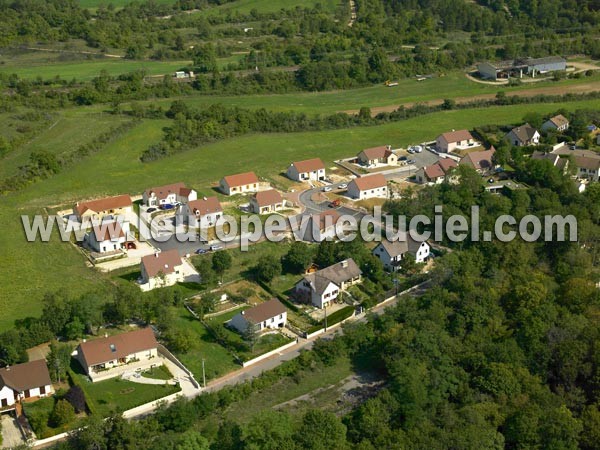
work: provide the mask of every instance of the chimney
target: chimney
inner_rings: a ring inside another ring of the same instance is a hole
[[[169,268],[168,264],[166,264],[164,265],[165,269],[168,269]]]
[[[347,268],[348,266],[348,262],[349,261],[345,260],[341,262],[341,264],[343,268]]]
[[[159,253],[158,252],[154,252],[156,253],[154,254],[157,259],[159,257]]]
[[[391,145],[387,145],[386,147],[389,151],[390,149],[391,151],[392,147]]]
[[[104,335],[105,338],[108,338],[108,334],[106,332]]]
[[[87,341],[88,340],[84,338],[83,341],[83,343],[86,343]]]

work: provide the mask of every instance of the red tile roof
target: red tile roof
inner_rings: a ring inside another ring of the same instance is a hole
[[[453,159],[447,158],[443,158],[438,161],[439,165],[446,174],[450,169],[457,167],[459,165]]]
[[[386,158],[392,153],[389,146],[380,146],[366,149],[361,152],[370,160]]]
[[[229,187],[235,187],[258,183],[259,182],[258,178],[254,172],[248,172],[244,173],[226,176],[225,175],[224,180]]]
[[[100,224],[93,225],[93,232],[95,236],[97,242],[101,242],[111,240],[117,240],[120,238],[125,236],[124,232],[121,227],[120,223],[116,221],[104,221]]]
[[[161,272],[165,275],[175,272],[175,267],[182,266],[182,261],[177,250],[173,249],[174,250],[168,250],[142,257],[141,263],[144,267],[149,278],[157,276]]]
[[[0,391],[3,386],[7,386],[15,391],[20,392],[30,389],[38,388],[44,386],[52,385],[50,378],[48,369],[45,360],[41,359],[11,366],[0,369]]]
[[[471,134],[468,130],[457,130],[459,131],[454,131],[441,134],[440,138],[441,137],[448,143],[453,143],[468,140],[472,140],[473,136]]]
[[[158,187],[154,187],[145,191],[146,195],[150,196],[153,192],[159,200],[163,200],[169,195],[173,193],[177,195],[187,196],[191,191],[191,189],[185,187],[185,185],[183,182],[180,182]]]
[[[429,166],[428,166],[424,168],[424,172],[428,179],[435,179],[446,176],[445,175],[445,173],[442,168],[437,162],[436,164]]]
[[[93,340],[81,343],[78,347],[78,352],[80,352],[89,366],[100,364],[126,357],[132,354],[156,348],[158,344],[151,328],[144,328],[138,330]]]
[[[264,206],[268,206],[278,204],[283,202],[283,199],[281,195],[278,191],[274,189],[268,190],[259,192],[254,195],[256,202],[260,207]]]
[[[188,205],[190,212],[197,215],[204,215],[218,212],[222,212],[222,207],[216,195],[211,197],[207,197],[189,202]]]
[[[315,158],[307,160],[294,162],[292,164],[296,169],[300,173],[306,173],[320,170],[326,168],[320,158]]]
[[[471,152],[464,157],[461,161],[461,164],[467,164],[477,170],[486,170],[492,168],[493,166],[492,158],[495,153],[495,148],[491,148],[487,150]]]
[[[380,174],[375,174],[373,175],[365,176],[353,179],[350,183],[351,185],[353,184],[361,191],[369,190],[383,187],[388,185],[384,175]]]
[[[246,310],[241,313],[247,321],[253,324],[257,324],[286,312],[285,306],[277,299],[274,298],[266,302],[265,302]]]
[[[77,211],[80,215],[89,210],[97,213],[127,207],[131,207],[132,205],[131,197],[128,195],[120,195],[117,196],[100,199],[77,203],[76,208]]]

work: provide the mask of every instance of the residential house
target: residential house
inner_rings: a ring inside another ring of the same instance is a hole
[[[294,162],[287,168],[287,177],[295,181],[319,181],[324,180],[326,176],[324,163],[318,158]]]
[[[374,174],[353,179],[348,185],[347,190],[348,195],[352,198],[362,200],[372,198],[387,198],[388,194],[387,181],[384,175],[380,174]]]
[[[417,171],[415,178],[418,183],[425,184],[440,184],[445,181],[450,182],[455,182],[455,177],[451,174],[458,165],[455,161],[449,158],[444,158],[432,165],[423,167]]]
[[[284,201],[282,196],[276,189],[269,189],[271,190],[261,191],[253,195],[250,199],[250,209],[257,214],[266,214],[278,211],[284,208]]]
[[[575,166],[577,167],[577,177],[581,179],[586,179],[590,181],[596,182],[600,181],[600,156],[596,157],[582,156],[575,156],[574,159]]]
[[[171,286],[178,282],[183,282],[185,277],[182,268],[183,262],[177,250],[173,249],[159,252],[142,257],[141,262],[141,276],[142,284],[148,284],[149,289],[153,289],[157,287]]]
[[[86,235],[85,240],[89,248],[93,251],[99,253],[105,253],[119,250],[127,248],[127,241],[133,241],[133,237],[130,235],[129,222],[121,222],[114,220],[105,220],[100,223],[93,224],[92,229]]]
[[[313,214],[309,216],[303,216],[299,223],[298,229],[293,230],[297,237],[309,242],[320,242],[324,240],[331,240],[336,238],[337,234],[336,230],[340,215],[336,210],[325,210],[318,214]]]
[[[569,129],[569,122],[567,118],[560,114],[552,117],[547,120],[541,127],[541,131],[546,131],[563,132]]]
[[[535,151],[531,156],[531,159],[538,160],[546,160],[550,162],[553,166],[558,168],[562,173],[565,173],[568,166],[569,158],[562,158],[559,154],[551,153],[547,153]]]
[[[233,195],[254,192],[258,192],[260,184],[258,178],[254,172],[247,172],[239,174],[226,176],[220,181],[220,190],[227,195]]]
[[[441,134],[436,140],[436,147],[439,152],[448,153],[458,149],[462,149],[474,146],[476,141],[468,130],[459,130]]]
[[[321,270],[307,274],[295,285],[295,295],[299,300],[309,302],[319,308],[323,308],[327,306],[337,298],[340,292],[361,281],[361,270],[353,259],[349,258]]]
[[[99,378],[105,378],[118,375],[116,371],[111,373],[110,370],[136,362],[136,368],[142,367],[144,362],[148,362],[148,367],[154,364],[162,364],[158,357],[158,345],[153,331],[149,327],[133,331],[83,342],[78,345],[76,352],[76,358],[89,377],[94,381]]]
[[[493,157],[495,153],[495,149],[493,146],[487,150],[470,152],[461,159],[460,164],[468,166],[472,168],[481,174],[485,174],[490,172],[497,166],[493,161]]]
[[[151,188],[145,191],[142,196],[143,204],[149,207],[155,207],[169,204],[186,203],[197,199],[197,192],[193,189],[186,187],[184,183],[180,182],[174,184]]]
[[[391,271],[395,271],[400,269],[401,265],[407,254],[412,255],[417,263],[423,263],[429,257],[431,248],[427,242],[423,241],[416,241],[407,234],[403,240],[391,241],[385,239],[371,252],[381,260],[386,270]]]
[[[0,409],[11,407],[22,400],[40,397],[45,397],[53,393],[52,385],[48,369],[45,360],[41,359],[11,366],[0,369]]]
[[[187,223],[189,227],[196,228],[205,228],[215,226],[216,222],[223,214],[222,207],[217,197],[213,196],[214,197],[203,197],[202,199],[191,201],[188,203],[180,206],[177,213],[177,221],[180,223]]]
[[[397,164],[398,160],[397,156],[392,150],[390,145],[375,147],[363,150],[357,155],[357,161],[361,164],[366,166],[370,166],[378,164],[382,164],[393,165]]]
[[[505,137],[512,145],[517,146],[525,146],[538,145],[540,138],[540,134],[537,130],[527,123],[521,126],[513,128]]]
[[[285,327],[287,320],[287,311],[284,305],[278,299],[274,298],[270,300],[243,311],[234,316],[228,324],[242,333],[246,331],[249,326],[254,327],[257,332],[270,329],[277,329]]]
[[[99,221],[103,219],[106,216],[126,215],[132,213],[132,201],[130,195],[120,195],[118,196],[105,198],[83,202],[78,202],[73,209],[73,213],[80,221],[86,218]]]

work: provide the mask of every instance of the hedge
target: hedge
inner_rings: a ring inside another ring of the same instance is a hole
[[[327,316],[327,327],[332,326],[352,316],[355,310],[355,306],[347,306]],[[307,332],[309,334],[313,333],[325,327],[325,320],[322,320],[316,325],[308,329]]]

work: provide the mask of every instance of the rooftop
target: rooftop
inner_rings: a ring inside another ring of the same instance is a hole
[[[251,184],[254,184],[259,182],[258,178],[254,172],[248,172],[244,173],[238,174],[226,176],[225,175],[224,180],[229,187],[243,186]]]
[[[256,324],[277,316],[286,312],[285,306],[277,299],[273,297],[273,299],[255,306],[242,312],[241,313],[246,320],[252,323]]]
[[[222,212],[222,207],[216,195],[211,197],[205,197],[201,199],[196,200],[188,202],[188,207],[191,212],[196,215],[204,215],[213,213]]]
[[[87,364],[91,366],[126,357],[129,355],[139,352],[156,348],[158,344],[151,328],[145,328],[112,336],[109,336],[80,343],[77,352],[81,352]]]
[[[356,178],[351,181],[349,185],[355,185],[360,191],[364,191],[383,187],[387,186],[387,181],[384,175],[380,174],[373,174],[375,175],[370,175]]]
[[[268,189],[270,190],[260,191],[254,195],[256,202],[259,206],[267,206],[272,205],[283,202],[282,196],[277,190],[273,189]]]
[[[173,249],[160,252],[142,257],[141,263],[144,267],[147,274],[150,278],[157,276],[160,272],[166,275],[174,272],[176,267],[181,265],[182,261],[177,250]]]
[[[132,206],[131,196],[127,195],[120,195],[118,196],[110,197],[99,199],[76,203],[76,210],[80,215],[89,210],[96,213],[106,211]]]
[[[41,359],[11,366],[0,369],[0,391],[4,385],[12,389],[19,392],[43,386],[47,386],[52,384],[50,378],[47,366],[45,360]]]
[[[316,171],[326,168],[320,158],[312,159],[294,162],[292,164],[296,169],[300,173],[304,173]]]

